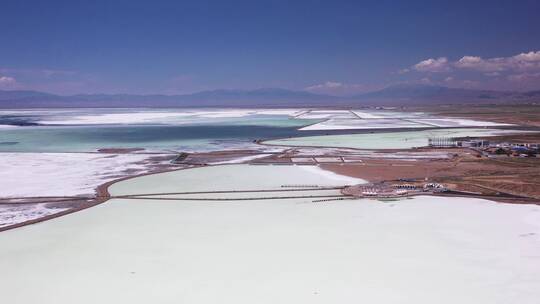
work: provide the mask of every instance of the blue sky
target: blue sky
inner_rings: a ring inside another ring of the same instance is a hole
[[[540,90],[540,2],[536,1],[223,1],[30,1],[3,1],[0,11],[0,89],[32,89],[62,94],[93,93],[177,94],[213,89],[247,89],[274,87],[342,95],[358,93],[401,83],[421,83],[484,89]]]

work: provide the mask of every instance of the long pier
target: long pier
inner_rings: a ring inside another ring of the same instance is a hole
[[[243,200],[250,199],[254,200],[259,199],[300,198],[317,197],[334,197],[336,195],[320,196],[282,196],[239,198],[161,198],[155,196],[187,195],[214,194],[229,194],[252,193],[268,193],[291,192],[319,191],[342,190],[345,186],[327,186],[307,185],[282,185],[280,189],[269,189],[229,190],[203,191],[174,192],[148,193],[102,196],[47,196],[25,197],[15,197],[4,199],[0,199],[0,204],[17,205],[43,203],[54,203],[86,200],[90,200],[102,198],[111,199],[143,199],[186,200]],[[13,200],[26,200],[18,202]],[[338,196],[346,196],[344,195],[337,195]]]
[[[134,196],[122,197],[122,199],[147,200],[155,200],[178,201],[242,201],[265,200],[274,200],[291,199],[308,198],[312,199],[331,198],[339,198],[352,197],[347,195],[341,194],[337,194],[335,195],[314,195],[292,196],[281,196],[259,197],[252,197],[230,198],[190,198],[166,197],[154,197]]]

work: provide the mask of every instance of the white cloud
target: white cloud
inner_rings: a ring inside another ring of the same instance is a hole
[[[487,72],[492,72],[503,71],[507,69],[508,61],[504,58],[498,58],[484,59],[480,57],[474,56],[465,56],[460,59],[454,64],[457,68],[477,70]]]
[[[118,85],[110,84],[103,81],[95,75],[66,70],[50,69],[24,68],[16,68],[0,67],[0,87],[5,89],[32,90],[60,94],[102,93],[118,92],[122,92],[123,88],[118,87]]]
[[[74,71],[65,70],[51,69],[24,69],[4,68],[0,68],[0,73],[10,74],[12,75],[30,77],[48,78],[61,77],[68,77],[78,74]]]
[[[0,87],[5,88],[11,87],[15,85],[16,83],[16,82],[15,78],[7,76],[0,76]]]
[[[503,72],[533,72],[540,71],[540,51],[531,51],[526,53],[522,53],[508,57],[483,58],[478,56],[465,56],[454,62],[448,61],[447,57],[431,58],[421,61],[410,68],[406,68],[398,71],[398,74],[403,74],[408,72],[412,69],[421,72],[450,72],[453,68],[483,72],[485,76],[493,77],[498,76]]]
[[[445,57],[431,58],[422,61],[408,68],[403,69],[397,72],[397,74],[403,74],[413,71],[420,73],[418,82],[423,83],[427,83],[428,79],[422,77],[429,75],[431,83],[459,87],[471,87],[500,90],[535,90],[540,89],[540,51],[529,51],[506,57],[495,57],[485,58],[478,56],[464,56],[455,61],[449,60]],[[468,78],[473,80],[464,80]]]
[[[341,88],[345,86],[343,83],[328,81],[324,83],[311,86],[304,88],[309,91],[314,91],[324,89],[330,89]]]
[[[530,51],[532,52],[517,54],[519,55],[514,56],[515,59],[527,62],[540,62],[540,51],[535,51],[537,52]]]
[[[458,68],[475,70],[478,71],[495,73],[493,72],[516,71],[533,71],[540,70],[540,51],[534,52],[533,51],[526,53],[521,53],[517,55],[509,57],[498,57],[485,59],[477,56],[464,56],[453,65]]]
[[[436,59],[432,58],[427,59],[420,62],[413,66],[412,68],[417,71],[424,72],[445,72],[450,70],[449,64],[448,63],[448,59],[445,57],[441,57]]]
[[[332,81],[325,81],[327,82],[306,87],[304,90],[316,93],[332,94],[337,95],[346,95],[359,93],[374,89],[376,88],[360,84],[350,84]]]

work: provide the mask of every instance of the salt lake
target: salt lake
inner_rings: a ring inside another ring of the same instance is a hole
[[[432,117],[424,113],[407,113],[388,111],[364,110],[360,111],[338,110],[265,109],[91,109],[59,109],[55,110],[0,110],[0,152],[83,152],[94,151],[101,148],[143,148],[155,151],[208,151],[213,150],[253,148],[253,140],[350,133],[368,133],[372,130],[397,129],[419,129],[420,135],[424,134],[421,129],[489,126],[493,127],[501,124],[463,119]],[[332,136],[323,140],[332,140]]]
[[[330,303],[357,303],[363,301],[375,303],[536,303],[540,293],[540,206],[503,204],[477,199],[426,197],[390,202],[366,200],[315,202],[308,198],[217,202],[213,201],[180,201],[113,199],[99,206],[46,222],[0,233],[0,259],[2,298],[6,303],[94,303],[99,302],[162,303]],[[326,172],[316,167],[281,166],[226,165],[183,170],[135,178],[116,183],[109,189],[113,195],[165,192],[264,189],[282,189],[283,185],[313,184],[320,186],[336,186],[360,181]]]
[[[8,303],[125,303],[359,303],[536,303],[540,295],[540,206],[505,204],[478,199],[422,196],[397,201],[355,200],[321,201],[320,197],[340,197],[340,190],[332,188],[366,181],[322,170],[317,166],[232,164],[181,170],[132,178],[115,183],[109,189],[114,198],[98,206],[44,222],[0,233],[0,281],[2,300]],[[393,112],[328,110],[206,110],[202,111],[105,109],[49,111],[1,111],[0,151],[12,151],[1,154],[11,194],[48,195],[48,188],[75,195],[91,192],[99,174],[112,174],[119,168],[134,170],[144,155],[128,154],[124,157],[94,154],[41,152],[78,152],[110,147],[136,147],[164,151],[204,151],[247,146],[269,149],[251,144],[254,139],[287,138],[267,142],[286,145],[348,147],[368,149],[403,148],[425,145],[428,137],[486,136],[510,131],[490,129],[439,129],[371,134],[369,129],[357,134],[337,135],[352,122],[354,128],[408,125],[420,128],[437,124],[446,127],[485,125],[477,122],[437,119],[419,113],[403,114]],[[37,176],[50,183],[23,182]],[[30,213],[44,212],[36,206]],[[134,199],[125,195],[142,195]]]

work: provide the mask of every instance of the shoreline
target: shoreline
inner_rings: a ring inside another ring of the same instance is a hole
[[[115,183],[129,179],[148,175],[168,172],[186,169],[194,167],[183,167],[181,168],[174,168],[142,173],[134,175],[125,176],[120,178],[108,181],[99,185],[95,189],[95,195],[92,197],[80,197],[80,199],[89,199],[91,202],[82,203],[77,207],[73,207],[63,211],[37,218],[7,226],[0,227],[0,233],[9,230],[39,223],[57,218],[66,215],[84,210],[107,202],[111,197],[108,188]],[[44,203],[49,203],[47,202],[35,202],[35,204]],[[77,201],[75,196],[73,196],[73,201]],[[14,203],[11,205],[15,205],[18,203]],[[33,198],[39,198],[38,196]]]
[[[428,148],[427,146],[414,147],[408,148],[397,148],[381,149],[365,148],[349,147],[331,146],[305,145],[297,146],[284,144],[268,143],[272,141],[283,141],[297,138],[312,137],[337,136],[344,135],[356,135],[379,134],[391,133],[396,134],[410,132],[430,131],[460,129],[460,130],[475,129],[490,129],[504,131],[516,131],[516,133],[486,135],[482,136],[467,136],[473,138],[479,137],[498,138],[510,138],[513,136],[540,136],[540,126],[494,126],[490,127],[474,126],[463,126],[461,127],[437,127],[415,128],[403,128],[373,129],[363,129],[357,130],[351,129],[329,130],[332,133],[321,135],[311,135],[307,134],[303,136],[287,137],[268,139],[262,139],[256,140],[256,144],[269,147],[294,148],[319,148],[342,149],[349,149],[363,151],[375,151],[390,152],[393,150],[403,150],[401,151]],[[346,133],[340,133],[343,131],[351,131]]]
[[[360,178],[370,183],[391,180],[396,180],[398,175],[395,170],[403,169],[408,170],[415,167],[416,173],[421,172],[423,169],[416,166],[400,166],[400,163],[410,163],[410,161],[381,159],[374,159],[360,163],[329,164],[331,163],[302,164],[304,165],[318,167],[325,171],[335,174],[355,178]],[[53,214],[0,228],[0,232],[35,224],[39,223],[84,210],[105,203],[111,199],[109,191],[109,187],[119,182],[148,175],[158,174],[189,169],[195,169],[208,166],[219,166],[232,165],[225,163],[221,164],[183,164],[186,166],[179,168],[171,168],[165,169],[133,175],[126,176],[100,184],[95,190],[96,196],[88,203],[84,203],[79,206]],[[486,195],[462,192],[456,193],[440,194],[426,193],[420,194],[425,196],[482,198],[496,203],[527,204],[540,205],[540,201],[533,198],[519,197],[502,197],[494,195]],[[215,153],[210,152],[193,153],[196,157],[198,154],[219,156],[224,153],[229,156],[233,155],[240,159],[242,154],[230,153],[233,151],[215,151]],[[257,165],[264,165],[264,163],[256,162],[258,159],[254,162],[250,160],[238,164]],[[381,170],[380,166],[394,167],[391,169]],[[283,165],[298,165],[294,163],[283,163]],[[283,152],[274,154],[286,154],[287,150]],[[374,174],[379,171],[379,175]],[[294,150],[294,147],[288,147]],[[355,170],[361,168],[363,170]]]
[[[267,141],[280,139],[261,139],[255,141],[255,144],[264,148],[278,147],[284,150],[277,152],[250,150],[221,150],[217,151],[188,153],[191,160],[178,162],[173,159],[170,164],[184,167],[177,168],[173,167],[152,171],[150,163],[146,164],[148,172],[132,175],[127,171],[125,176],[99,184],[94,190],[94,197],[63,196],[67,199],[61,203],[77,202],[76,206],[53,214],[6,226],[0,228],[0,232],[35,224],[87,209],[107,202],[111,197],[108,189],[111,185],[126,180],[143,176],[187,169],[195,169],[200,167],[224,165],[238,163],[254,165],[310,165],[319,167],[323,170],[339,175],[356,178],[360,178],[370,183],[376,182],[397,180],[401,178],[419,178],[423,176],[429,176],[431,180],[444,179],[440,182],[450,181],[454,178],[467,177],[466,173],[458,170],[461,174],[452,173],[446,176],[438,176],[449,167],[456,167],[454,159],[440,160],[436,162],[431,159],[398,158],[394,159],[381,157],[383,155],[404,152],[412,153],[440,151],[449,153],[465,154],[469,151],[478,157],[477,152],[473,150],[460,148],[435,150],[428,147],[384,149],[367,149],[344,147],[318,146],[298,146],[282,144],[272,144]],[[484,198],[498,203],[531,204],[540,205],[540,199],[531,197],[519,196],[513,193],[498,191],[502,196],[463,191],[463,189],[451,189],[458,192],[450,194],[423,194],[437,196],[453,196],[477,198]],[[481,127],[475,126],[459,127],[415,128],[363,130],[330,130],[329,135],[333,135],[348,131],[346,134],[360,134],[395,133],[413,131],[423,131],[433,129],[476,129]],[[117,155],[122,154],[164,154],[166,153],[146,152],[139,148],[108,148],[90,152],[74,152]],[[295,150],[314,149],[316,155],[303,158],[314,158],[314,163],[296,163],[292,161]],[[537,126],[495,126],[490,128],[503,130],[530,131],[539,131]],[[348,151],[373,152],[375,156],[355,156],[359,161],[349,162],[344,161]],[[317,157],[321,158],[328,157],[333,153],[340,153],[339,149],[343,155],[334,157],[341,158],[342,163],[332,163],[318,162]],[[517,133],[511,135],[507,134],[491,136],[504,138],[523,135]],[[478,186],[490,191],[490,187]],[[44,201],[35,204],[46,203],[56,203]],[[456,184],[458,188],[464,185]],[[329,151],[334,148],[337,152]],[[167,153],[171,155],[178,155],[173,153]]]

